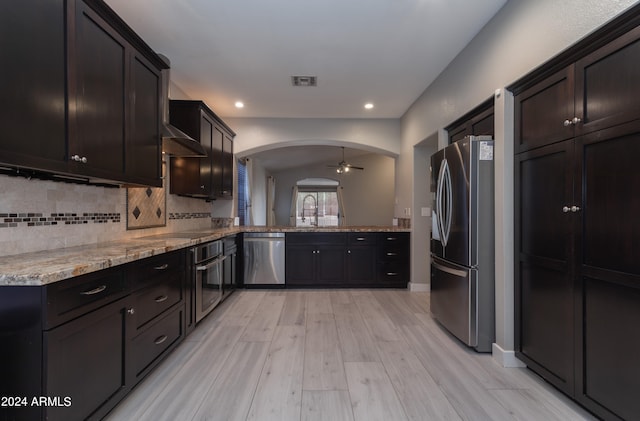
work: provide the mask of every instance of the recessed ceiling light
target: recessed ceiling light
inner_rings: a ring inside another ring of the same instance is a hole
[[[374,108],[374,104],[372,103],[366,103],[364,106],[364,108],[369,110]]]
[[[236,101],[235,103],[235,107],[240,109],[244,107],[244,103],[241,101]]]

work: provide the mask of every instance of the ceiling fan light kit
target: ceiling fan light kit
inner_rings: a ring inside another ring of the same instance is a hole
[[[350,164],[345,161],[344,152],[344,147],[340,147],[342,148],[342,160],[336,165],[328,165],[328,167],[332,168],[336,168],[336,172],[339,174],[348,173],[351,169],[364,170],[364,168],[362,167],[355,166]]]

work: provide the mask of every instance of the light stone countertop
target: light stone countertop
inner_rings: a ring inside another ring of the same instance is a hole
[[[0,286],[42,286],[84,274],[93,272],[160,254],[193,246],[243,232],[410,232],[410,229],[386,226],[314,227],[309,228],[253,226],[238,227],[169,233],[151,236],[52,250],[41,251],[8,256],[0,256]]]

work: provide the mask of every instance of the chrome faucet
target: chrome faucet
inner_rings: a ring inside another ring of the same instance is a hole
[[[315,217],[315,224],[312,219],[312,221],[310,221],[310,225],[314,225],[316,226],[318,225],[317,216],[318,216],[317,212],[317,201],[315,197],[311,194],[308,194],[303,198],[301,215],[302,219],[302,222],[305,222],[306,218],[305,217],[305,210],[310,211],[312,212],[310,217]],[[313,201],[312,206],[313,207],[307,208],[305,206],[308,198],[309,198]]]

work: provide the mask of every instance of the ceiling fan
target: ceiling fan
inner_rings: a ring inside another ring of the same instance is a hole
[[[355,166],[350,164],[345,161],[344,152],[344,147],[341,147],[342,151],[342,160],[336,165],[327,165],[327,167],[334,168],[336,168],[336,172],[340,174],[349,172],[350,170],[355,169],[360,170],[364,170],[364,168],[362,167]]]

